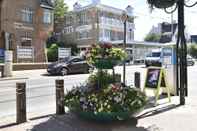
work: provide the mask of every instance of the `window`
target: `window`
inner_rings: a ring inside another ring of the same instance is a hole
[[[84,25],[88,24],[88,19],[86,13],[80,13],[78,17],[79,17],[79,25]]]
[[[69,27],[65,27],[62,32],[64,34],[68,34],[74,32],[74,30],[72,26],[67,26]]]
[[[29,33],[25,32],[25,33],[21,38],[21,46],[31,46],[32,44],[32,38],[31,38]]]
[[[22,10],[22,21],[24,22],[33,23],[33,12],[30,8],[26,8]]]
[[[78,39],[89,39],[90,37],[90,32],[88,31],[81,31],[83,32],[78,32]]]
[[[52,11],[48,9],[44,9],[43,14],[43,22],[46,24],[51,24],[52,22]]]

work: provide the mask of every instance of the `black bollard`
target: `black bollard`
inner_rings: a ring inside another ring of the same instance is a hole
[[[64,80],[56,80],[56,114],[59,115],[65,114],[64,103]]]
[[[140,80],[141,82],[140,76],[140,72],[135,72],[135,74],[134,78],[135,76],[134,81],[135,87],[140,89],[141,87]]]
[[[26,83],[16,83],[16,111],[17,115],[16,120],[17,124],[23,123],[27,121],[26,114]]]

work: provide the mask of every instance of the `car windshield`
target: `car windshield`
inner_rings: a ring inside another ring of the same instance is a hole
[[[151,57],[152,56],[150,52],[149,54],[146,55],[146,57]]]
[[[160,57],[161,53],[159,52],[153,52],[152,55],[152,57]]]

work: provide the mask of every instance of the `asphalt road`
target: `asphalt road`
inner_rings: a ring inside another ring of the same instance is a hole
[[[27,110],[29,113],[32,112],[38,112],[47,110],[51,109],[55,109],[55,80],[58,79],[64,79],[64,81],[65,91],[70,89],[74,86],[84,83],[87,79],[89,75],[89,74],[68,75],[68,76],[61,77],[57,76],[44,76],[41,71],[41,74],[31,75],[30,73],[30,78],[26,80],[16,80],[4,81],[0,81],[0,118],[7,116],[15,116],[16,112],[16,88],[15,86],[17,82],[26,82],[27,86]],[[197,96],[197,89],[195,86],[197,83],[196,79],[197,77],[197,65],[188,68],[188,72],[189,94],[192,98],[193,97]],[[142,84],[143,86],[144,77],[146,68],[143,66],[127,66],[126,71],[126,81],[127,85],[133,85],[134,77],[134,72],[138,71],[141,72]],[[116,73],[122,73],[122,67],[116,67],[115,70]]]

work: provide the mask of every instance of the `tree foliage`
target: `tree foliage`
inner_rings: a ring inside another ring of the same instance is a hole
[[[57,20],[60,18],[64,18],[66,11],[67,13],[68,7],[64,2],[64,0],[55,0],[54,3],[54,19]]]
[[[148,42],[159,42],[159,41],[161,37],[162,36],[154,33],[150,33],[152,34],[148,34],[145,38],[144,40]]]

